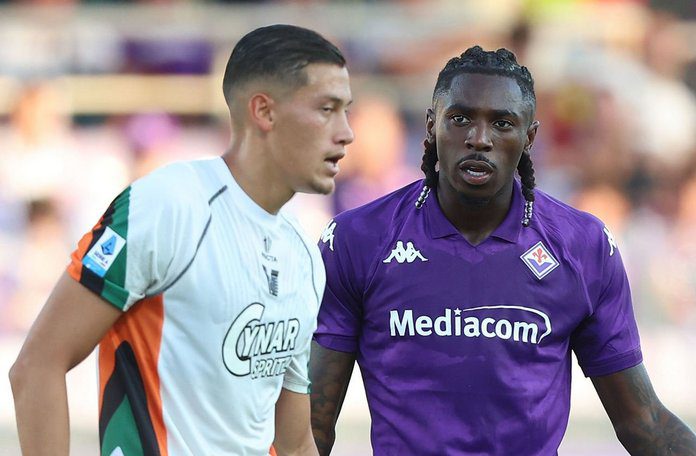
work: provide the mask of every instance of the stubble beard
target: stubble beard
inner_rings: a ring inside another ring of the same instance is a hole
[[[492,198],[480,197],[475,197],[459,192],[457,196],[458,196],[459,201],[462,205],[467,206],[478,208],[483,208],[487,206],[490,202]]]

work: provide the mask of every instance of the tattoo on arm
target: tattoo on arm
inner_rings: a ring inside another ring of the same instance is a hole
[[[610,418],[621,443],[632,455],[651,456],[673,455],[688,456],[696,456],[696,434],[660,402],[654,391],[643,364],[612,375],[592,379],[599,396]]]
[[[311,384],[311,418],[314,437],[320,455],[324,456],[329,454],[335,439],[335,427],[351,376],[355,360],[355,354],[339,352],[323,348],[313,341],[309,368]]]

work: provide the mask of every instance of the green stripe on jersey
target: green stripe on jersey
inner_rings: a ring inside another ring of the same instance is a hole
[[[143,456],[144,452],[136,424],[128,398],[124,395],[124,399],[115,412],[105,430],[102,443],[101,452],[101,456],[111,456],[118,447],[122,452],[114,454],[122,454],[126,456]]]
[[[128,229],[130,202],[131,186],[128,186],[116,199],[113,204],[113,211],[109,227],[124,239],[126,240],[126,245],[115,259],[111,266],[104,276],[104,287],[102,291],[102,296],[110,302],[115,304],[118,303],[123,307],[126,303],[129,295],[125,288],[128,242]]]

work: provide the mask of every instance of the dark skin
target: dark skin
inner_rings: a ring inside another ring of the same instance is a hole
[[[479,245],[502,223],[510,207],[515,169],[524,149],[532,146],[539,124],[533,120],[534,105],[526,100],[514,79],[498,76],[474,74],[454,77],[450,90],[438,96],[432,109],[428,109],[426,122],[427,140],[436,142],[440,169],[437,194],[439,203],[446,217],[472,245]],[[696,456],[696,435],[661,403],[655,394],[643,363],[634,367],[609,375],[591,379],[620,442],[631,455],[667,455]],[[314,438],[321,455],[328,455],[334,443],[335,427],[350,379],[356,357],[354,353],[344,353],[327,349],[313,342],[310,364],[312,419]]]
[[[309,372],[312,385],[310,397],[311,403],[311,421],[314,438],[320,455],[329,455],[335,440],[335,427],[345,396],[354,366],[356,357],[354,353],[346,353],[327,349],[313,341],[312,342]]]
[[[539,121],[533,121],[534,105],[525,99],[515,80],[505,77],[475,74],[464,74],[454,78],[450,90],[436,97],[433,108],[427,110],[426,129],[428,141],[436,143],[440,168],[438,184],[438,200],[445,216],[473,246],[480,244],[502,223],[510,207],[515,171],[523,151],[532,146],[539,125]],[[488,173],[483,183],[470,178],[469,170]]]

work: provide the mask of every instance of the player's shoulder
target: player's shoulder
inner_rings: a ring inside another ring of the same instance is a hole
[[[535,207],[534,216],[539,218],[539,223],[544,231],[555,236],[565,244],[574,244],[581,247],[597,243],[607,235],[607,229],[604,222],[594,215],[576,208],[540,190],[535,190]]]
[[[410,212],[409,208],[415,210],[414,204],[423,186],[423,181],[419,180],[396,190],[359,207],[342,212],[330,220],[325,227],[320,238],[320,247],[325,253],[337,251],[352,252],[350,256],[358,255],[363,256],[375,251],[388,233],[392,232],[395,225],[402,224]]]
[[[166,164],[157,168],[136,180],[133,184],[143,187],[145,189],[161,193],[165,191],[169,192],[173,195],[194,195],[204,187],[205,180],[205,176],[214,161],[207,159],[201,160],[179,161]]]
[[[213,195],[215,191],[207,174],[213,160],[193,160],[191,161],[180,161],[167,164],[156,169],[133,182],[130,187],[131,198],[141,204],[149,206],[155,212],[175,213],[205,216],[209,211],[209,200]]]
[[[419,180],[409,184],[359,207],[342,212],[333,218],[334,223],[342,225],[347,232],[357,232],[362,235],[369,232],[376,233],[387,229],[408,215],[409,211],[403,209],[408,208],[415,208],[414,204],[423,186],[423,180]]]
[[[319,251],[316,245],[316,241],[311,239],[295,214],[282,208],[279,213],[279,215],[284,223],[286,231],[288,231],[307,249],[312,256],[319,255]]]

